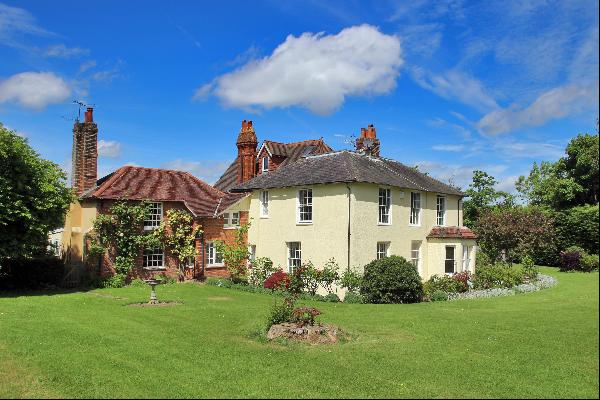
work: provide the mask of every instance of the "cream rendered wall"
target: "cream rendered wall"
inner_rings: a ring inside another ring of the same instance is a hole
[[[77,263],[83,261],[84,235],[91,230],[97,213],[96,202],[90,201],[83,202],[75,201],[70,207],[65,219],[65,225],[62,234],[62,248],[65,253],[65,258],[68,263]]]
[[[432,267],[429,259],[428,242],[426,238],[432,227],[436,225],[437,211],[437,193],[418,191],[413,191],[421,194],[421,206],[420,225],[410,225],[410,208],[411,190],[390,187],[392,204],[391,219],[391,225],[378,225],[378,201],[379,187],[386,187],[372,184],[352,184],[352,189],[354,197],[352,217],[352,248],[351,265],[361,267],[376,258],[376,250],[377,242],[390,242],[389,254],[401,256],[410,260],[412,241],[421,241],[421,261],[419,267],[419,271],[422,277],[426,279],[438,270]],[[457,226],[462,219],[462,215],[459,215],[459,196],[446,195],[446,226]]]
[[[476,242],[473,240],[463,240],[452,238],[446,239],[430,239],[427,251],[428,251],[428,277],[434,275],[443,275],[445,272],[445,246],[455,246],[456,273],[463,271],[463,252],[464,246],[472,246],[472,251],[471,249],[469,268],[472,273],[475,269],[476,253]]]
[[[421,192],[421,222],[419,226],[409,225],[410,203],[410,190],[391,187],[392,204],[391,225],[378,225],[378,204],[379,186],[374,184],[358,183],[348,184],[330,184],[307,186],[313,190],[313,223],[308,225],[296,223],[297,197],[299,187],[269,190],[269,217],[264,219],[260,215],[260,191],[254,191],[251,197],[249,214],[252,221],[248,238],[249,244],[256,245],[256,257],[270,257],[275,264],[287,270],[287,242],[297,241],[301,243],[303,263],[310,260],[318,267],[333,256],[343,269],[348,265],[347,247],[348,197],[348,185],[351,191],[351,237],[350,266],[360,268],[376,258],[377,242],[390,242],[389,254],[402,256],[410,260],[411,256],[411,241],[416,240],[421,241],[421,262],[419,268],[421,276],[426,279],[433,274],[443,271],[443,260],[436,253],[432,253],[426,237],[436,223],[436,193]],[[459,196],[446,195],[446,226],[458,226],[462,221],[462,210],[459,210]],[[462,248],[459,240],[456,255],[458,265],[462,262]]]
[[[249,213],[252,222],[248,235],[248,243],[256,246],[256,257],[270,257],[275,266],[280,266],[287,271],[287,242],[301,242],[301,255],[303,263],[310,260],[318,267],[322,266],[329,258],[334,257],[341,267],[345,268],[347,264],[347,205],[348,201],[346,186],[342,184],[330,184],[269,190],[269,214],[267,219],[260,216],[260,191],[254,191],[252,195]],[[303,188],[312,189],[313,199],[313,224],[297,224],[297,196],[298,190]]]

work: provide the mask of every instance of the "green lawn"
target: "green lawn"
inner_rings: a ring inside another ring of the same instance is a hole
[[[184,305],[160,308],[125,307],[127,303],[145,301],[150,293],[146,288],[105,289],[60,294],[50,293],[16,296],[0,295],[0,397],[525,397],[598,397],[599,274],[568,274],[542,269],[560,279],[557,286],[540,292],[501,298],[407,305],[356,305],[321,303],[314,304],[324,312],[323,321],[337,324],[351,334],[349,342],[328,346],[268,344],[252,338],[251,333],[263,324],[273,297],[202,285],[182,284],[158,288],[161,300],[180,300]]]

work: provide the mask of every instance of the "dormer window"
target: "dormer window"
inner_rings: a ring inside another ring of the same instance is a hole
[[[262,172],[268,172],[269,168],[269,160],[266,156],[262,158]]]

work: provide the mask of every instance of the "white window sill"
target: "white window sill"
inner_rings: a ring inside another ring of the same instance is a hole
[[[409,227],[421,227],[421,224],[409,224]]]
[[[381,226],[390,226],[393,224],[391,223],[386,223],[378,222],[378,224],[376,225]]]
[[[240,227],[238,226],[224,226],[223,229],[230,230],[234,229],[238,229]]]
[[[161,267],[142,267],[143,270],[152,271],[162,271],[167,270],[167,268],[163,266]]]
[[[207,263],[206,268],[221,268],[225,266],[222,262],[221,264],[208,264]]]
[[[267,215],[261,215],[260,218],[263,219],[267,219],[270,217]]]
[[[157,226],[151,226],[153,227],[148,226],[144,226],[144,231],[151,231],[157,228],[159,227]]]
[[[295,224],[300,226],[303,225],[311,225],[314,223],[311,221],[305,221],[303,222],[298,222]]]

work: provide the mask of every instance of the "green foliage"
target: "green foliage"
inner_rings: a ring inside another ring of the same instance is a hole
[[[135,266],[135,260],[143,248],[159,247],[160,243],[155,234],[146,234],[143,229],[144,220],[149,210],[148,202],[134,202],[119,200],[112,205],[108,214],[99,214],[94,221],[94,230],[90,237],[93,254],[99,255],[106,252],[113,262],[116,273],[120,277],[110,280],[111,287],[118,287],[119,282],[125,282],[125,278]]]
[[[440,291],[445,293],[447,298],[447,293],[456,293],[461,292],[462,286],[460,282],[447,275],[432,275],[429,280],[424,283],[423,287],[424,295],[428,298],[432,298],[434,293]]]
[[[542,162],[539,166],[534,162],[532,169],[527,177],[521,175],[515,184],[522,197],[531,204],[543,206],[557,210],[588,204],[598,204],[598,182],[599,176],[598,135],[580,134],[569,142],[566,149],[566,155],[554,163],[550,162]]]
[[[527,254],[533,254],[554,245],[553,219],[537,207],[519,208],[515,207],[484,211],[476,223],[474,230],[478,236],[478,243],[483,251],[494,261],[502,260],[511,262],[520,258]]]
[[[496,190],[494,186],[498,183],[492,176],[483,171],[475,170],[473,174],[472,182],[469,187],[465,192],[468,198],[463,202],[464,225],[472,228],[482,213],[486,210],[500,206],[503,207],[509,207],[514,204],[514,200],[512,196],[505,192]]]
[[[246,264],[249,254],[246,242],[246,238],[250,223],[242,225],[236,229],[236,236],[233,244],[227,244],[222,241],[216,241],[215,244],[217,251],[223,255],[223,259],[233,281],[236,282],[247,280],[248,269]]]
[[[101,286],[107,288],[120,288],[125,286],[126,275],[125,275],[121,273],[118,273],[114,275],[103,279]]]
[[[358,293],[348,291],[345,295],[343,302],[345,303],[356,304],[360,304],[364,302],[364,300],[363,296]]]
[[[24,290],[22,289],[34,290],[43,289],[60,285],[65,274],[65,267],[63,261],[55,257],[24,258],[22,257],[5,259],[0,261],[0,290]]]
[[[165,246],[177,260],[178,266],[179,280],[183,281],[185,277],[185,271],[186,261],[197,254],[195,246],[195,241],[198,235],[202,233],[200,226],[194,226],[193,215],[183,210],[171,209],[167,211],[167,218],[163,219],[159,227],[152,232],[157,241],[162,242]]]
[[[322,287],[326,290],[328,294],[333,294],[333,287],[339,279],[339,272],[338,274],[339,266],[334,258],[330,258],[324,265],[320,275],[321,278],[320,283]]]
[[[276,299],[273,304],[270,310],[267,320],[266,328],[267,330],[273,325],[279,324],[287,322],[293,322],[294,318],[293,313],[295,302],[294,298],[289,296],[284,298],[282,302],[280,302]]]
[[[373,261],[365,266],[362,284],[360,292],[368,303],[413,303],[421,301],[423,294],[423,288],[420,277],[415,266],[402,257],[394,256],[388,257]]]
[[[510,288],[523,283],[524,277],[524,273],[523,269],[504,263],[498,263],[494,265],[490,265],[478,266],[473,280],[474,289],[506,288]]]
[[[530,278],[528,279],[533,280],[537,279],[537,278],[539,274],[539,270],[536,266],[534,262],[533,258],[528,255],[526,255],[521,261],[522,266],[525,277]]]
[[[308,291],[309,294],[313,296],[315,295],[321,281],[322,274],[315,266],[310,260],[301,266],[300,270],[302,278],[302,284],[304,289]]]
[[[279,269],[274,267],[273,263],[271,259],[267,257],[262,257],[256,259],[252,261],[248,276],[248,283],[251,285],[262,287],[266,279]]]
[[[328,293],[328,294],[324,296],[324,301],[329,302],[340,302],[340,300],[337,294],[333,293]]]
[[[45,255],[48,243],[48,235],[50,231],[63,226],[65,216],[70,204],[74,199],[71,189],[67,187],[66,176],[57,164],[41,158],[29,145],[26,139],[7,129],[0,122],[0,259],[39,256]]]
[[[598,271],[599,267],[599,255],[595,254],[583,254],[580,261],[581,265],[582,271],[587,272]]]
[[[347,269],[343,272],[341,276],[340,283],[341,287],[346,288],[350,292],[354,293],[359,291],[361,284],[362,280],[362,276],[358,270],[354,269]]]
[[[434,302],[439,301],[447,301],[448,299],[448,293],[444,291],[440,290],[436,290],[431,294],[430,299],[430,300]]]
[[[581,246],[584,250],[591,254],[598,254],[599,242],[599,207],[597,203],[596,205],[587,205],[574,207],[566,210],[562,210],[554,213],[555,217],[555,227],[557,247],[561,250],[573,245]]]

